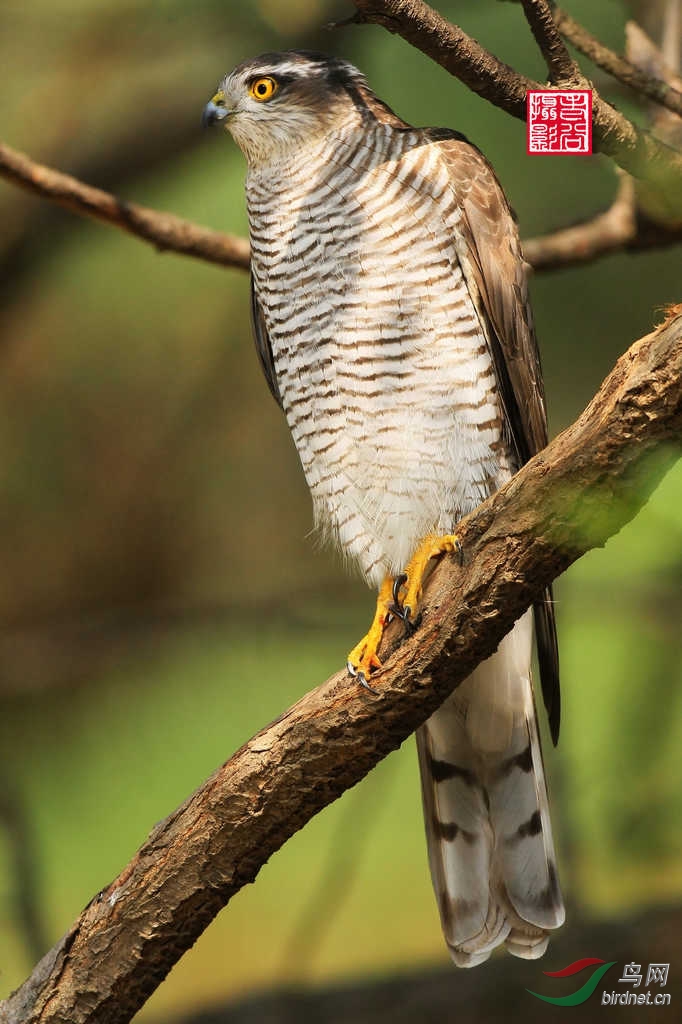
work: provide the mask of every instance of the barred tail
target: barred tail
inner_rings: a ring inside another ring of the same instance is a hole
[[[532,641],[532,612],[528,612],[517,622],[493,656],[479,666],[417,733],[429,860],[445,938],[457,966],[473,966],[486,960],[494,948],[504,943],[511,954],[534,960],[546,951],[550,931],[564,923],[564,908],[557,876],[545,778],[530,676]]]

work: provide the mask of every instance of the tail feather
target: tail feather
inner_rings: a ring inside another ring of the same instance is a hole
[[[562,925],[564,912],[556,871],[546,786],[530,677],[532,622],[528,612],[504,639],[497,652],[472,674],[417,733],[430,867],[445,936],[456,965],[473,966],[488,958],[494,948],[504,942],[511,953],[524,958],[539,958],[547,947],[548,931]]]
[[[528,705],[525,718],[527,746],[523,752],[502,764],[498,778],[489,785],[491,816],[497,823],[496,851],[509,900],[519,917],[543,929],[555,929],[564,922],[564,910],[558,883],[549,809],[549,805],[532,690],[527,686]]]

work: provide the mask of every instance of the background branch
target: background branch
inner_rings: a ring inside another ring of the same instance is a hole
[[[524,255],[537,271],[591,262],[603,255],[622,250],[633,252],[654,247],[658,248],[682,241],[682,214],[674,200],[670,204],[666,194],[654,189],[620,171],[620,184],[615,200],[609,209],[586,221],[535,239],[524,241]],[[660,85],[678,85],[680,81],[674,70],[666,66],[661,51],[633,21],[626,25],[626,50],[629,60],[622,62],[635,72]],[[654,132],[662,139],[677,147],[682,141],[682,120],[670,110],[649,104]],[[661,77],[650,78],[654,74]]]
[[[6,145],[0,143],[0,176],[46,200],[54,202],[80,215],[102,221],[127,232],[163,251],[171,251],[220,265],[245,270],[249,269],[249,244],[247,239],[212,230],[175,216],[121,200],[112,194],[86,184],[73,177],[36,162]],[[637,215],[632,203],[632,187],[625,185],[623,178],[617,197],[609,210],[575,226],[523,241],[525,259],[538,272],[585,263],[620,250],[637,251],[668,246],[682,241],[682,223],[670,226]]]
[[[659,46],[633,21],[626,23],[626,54],[630,62],[659,77],[678,89],[682,86],[682,81],[677,73],[678,64],[668,65],[664,58],[664,51],[671,51],[679,46],[679,33],[675,37],[671,48],[670,32],[675,30],[674,19],[666,18]],[[643,181],[636,181],[635,186],[637,208],[649,221],[672,228],[682,228],[682,212],[675,195],[669,195]],[[682,149],[682,118],[662,107],[649,102],[648,111],[651,129],[662,140],[678,149]],[[676,0],[671,0],[666,6],[668,11],[676,10],[679,5]]]
[[[10,182],[79,214],[113,225],[155,245],[160,250],[168,250],[190,256],[196,256],[213,263],[232,267],[247,268],[249,261],[249,245],[245,239],[208,229],[168,213],[162,213],[122,199],[34,161],[6,145],[0,143],[0,175]]]
[[[637,229],[634,202],[635,191],[633,179],[627,175],[622,175],[616,198],[609,209],[589,220],[544,236],[528,239],[523,242],[524,257],[536,269],[549,269],[588,262],[600,256],[625,248],[634,239]]]
[[[641,215],[630,188],[622,185],[611,208],[582,223],[524,243],[525,258],[537,271],[584,263],[618,250],[636,251],[670,245],[682,240],[682,156],[676,150],[640,132],[607,104],[607,116],[625,124],[631,144],[637,134],[637,146],[663,147],[680,163],[671,175],[663,168],[665,187],[661,188],[660,159],[657,163],[653,190],[640,188],[647,210]],[[193,256],[221,265],[249,269],[248,240],[204,228],[182,219],[128,202],[37,162],[0,143],[0,175],[23,188],[78,213],[116,226],[162,249]],[[358,11],[355,20],[380,23],[422,50],[476,92],[516,116],[524,119],[526,89],[541,87],[502,62],[420,0],[355,0]],[[553,82],[589,86],[560,40],[561,31],[593,59],[647,96],[652,96],[671,110],[682,109],[682,95],[661,79],[654,78],[604,47],[561,10],[551,11],[545,0],[522,0],[526,16],[548,64]],[[638,158],[622,161],[615,155],[616,162],[638,174]],[[595,137],[599,143],[600,131],[595,124]],[[604,105],[595,92],[595,103]]]
[[[555,7],[554,16],[557,27],[562,35],[594,63],[618,80],[640,94],[665,107],[677,115],[682,116],[682,93],[663,80],[648,74],[631,62],[608,48],[561,8]]]
[[[362,22],[375,22],[396,33],[430,57],[480,95],[515,117],[525,121],[527,89],[541,89],[542,85],[518,73],[492,55],[456,26],[451,24],[436,11],[420,0],[353,0]],[[671,196],[675,204],[682,210],[682,154],[645,131],[638,128],[599,95],[585,78],[581,86],[593,89],[593,148],[611,157],[618,166]]]
[[[446,20],[440,13],[419,0],[353,0],[358,12],[353,21],[362,24],[379,24],[392,33],[400,35],[405,41],[428,56],[477,94],[519,119],[525,120],[526,94],[528,90],[541,88],[540,83],[521,74],[494,56],[460,28]]]
[[[533,269],[538,272],[580,265],[620,251],[636,252],[654,248],[661,248],[682,242],[682,224],[670,226],[650,219],[639,210],[635,198],[635,182],[631,177],[621,173],[620,183],[614,203],[605,211],[590,219],[545,235],[527,239],[522,243],[524,256]]]
[[[525,15],[537,44],[545,59],[549,73],[550,82],[556,86],[566,88],[581,88],[584,80],[579,67],[568,52],[554,19],[552,9],[546,0],[521,0]]]
[[[682,0],[667,0],[664,10],[663,23],[663,40],[662,53],[664,61],[671,70],[680,71],[680,45],[682,41]]]
[[[677,307],[663,326],[639,341],[621,358],[581,417],[457,528],[466,554],[463,568],[448,559],[436,569],[426,589],[423,624],[417,635],[397,648],[397,628],[386,640],[395,653],[374,681],[378,697],[361,690],[342,671],[303,698],[246,744],[167,820],[160,824],[117,879],[91,902],[61,942],[42,959],[29,980],[0,1007],[1,1024],[48,1022],[119,1024],[127,1022],[222,907],[309,818],[359,780],[388,752],[398,747],[495,646],[541,589],[590,548],[601,544],[633,516],[676,456],[682,425],[682,307]]]

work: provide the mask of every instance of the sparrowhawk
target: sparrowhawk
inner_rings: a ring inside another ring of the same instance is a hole
[[[349,669],[364,683],[380,665],[377,652],[385,623],[393,614],[414,627],[426,565],[441,553],[457,550],[456,522],[499,487],[547,441],[543,385],[527,292],[527,276],[513,216],[491,167],[479,151],[455,130],[411,127],[373,93],[359,70],[343,60],[305,51],[266,54],[244,62],[224,78],[204,113],[207,123],[222,121],[247,158],[246,193],[250,226],[252,314],[257,350],[271,391],[287,417],[313,500],[316,521],[379,592],[376,615],[368,633],[349,655]],[[456,965],[480,964],[501,943],[518,956],[535,959],[546,950],[549,931],[562,925],[564,910],[558,883],[531,678],[533,612],[524,613],[490,659],[483,662],[417,733],[430,867],[446,940]],[[558,733],[558,662],[551,594],[534,608],[543,689],[554,740]]]

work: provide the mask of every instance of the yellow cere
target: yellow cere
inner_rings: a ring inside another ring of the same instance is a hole
[[[255,79],[250,85],[249,90],[251,96],[255,99],[262,102],[268,100],[274,95],[278,88],[278,84],[274,78],[267,76]]]

